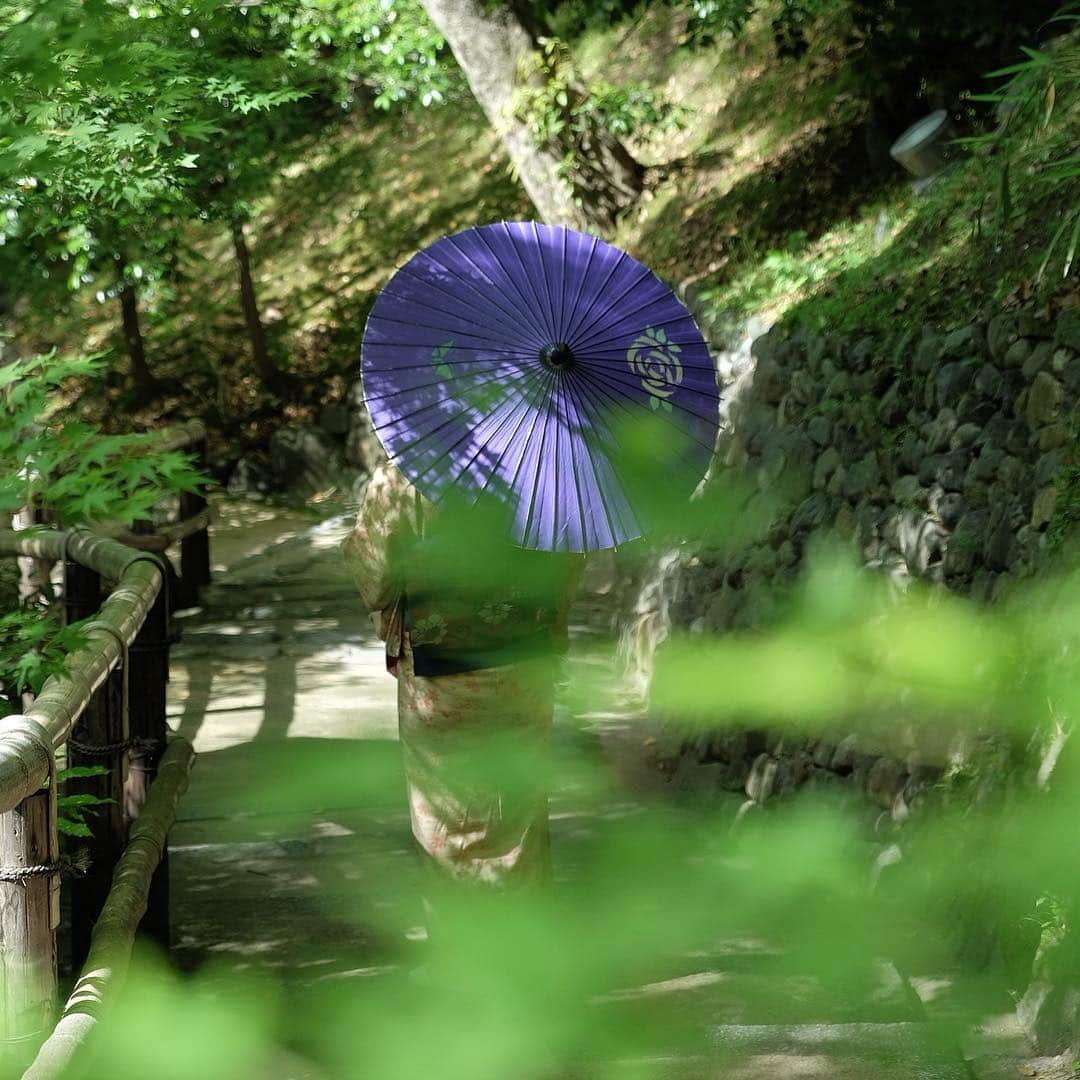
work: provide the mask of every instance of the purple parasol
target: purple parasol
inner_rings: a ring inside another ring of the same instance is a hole
[[[708,467],[717,431],[718,398],[714,369],[704,341],[687,309],[651,271],[623,251],[582,232],[530,222],[501,222],[449,235],[421,251],[399,268],[377,298],[365,328],[362,357],[365,394],[373,424],[388,454],[422,493],[437,502],[451,484],[464,493],[496,492],[510,501],[516,542],[528,548],[576,552],[614,547],[642,535],[641,515],[635,511],[624,451],[627,425],[649,425],[672,440],[659,439],[657,453],[669,453],[664,482],[684,486],[687,497]]]

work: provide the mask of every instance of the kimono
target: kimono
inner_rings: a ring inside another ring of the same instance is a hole
[[[342,551],[378,633],[385,642],[388,671],[397,677],[399,730],[413,833],[422,851],[451,879],[499,886],[538,883],[550,876],[547,772],[556,676],[566,639],[566,613],[583,564],[582,556],[543,555],[556,572],[546,578],[546,588],[518,594],[494,573],[491,578],[493,593],[486,595],[433,587],[423,541],[440,516],[434,505],[420,495],[395,466],[388,462],[373,473],[354,527],[342,543]],[[470,640],[487,643],[484,650],[469,649]],[[424,599],[418,610],[414,600],[422,591]]]

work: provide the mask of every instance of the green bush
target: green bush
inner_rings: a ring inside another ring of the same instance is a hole
[[[135,520],[148,517],[152,508],[164,495],[194,490],[209,479],[194,467],[189,452],[156,450],[154,433],[107,435],[91,424],[73,417],[64,398],[76,398],[79,381],[99,377],[105,369],[102,357],[62,359],[50,354],[0,365],[0,511],[13,512],[32,505],[50,511],[60,528],[107,519],[130,526]],[[64,670],[66,655],[86,643],[79,621],[62,627],[58,607],[42,596],[20,609],[10,594],[6,599],[8,609],[0,613],[0,715],[20,711],[22,692],[38,693],[47,678]]]

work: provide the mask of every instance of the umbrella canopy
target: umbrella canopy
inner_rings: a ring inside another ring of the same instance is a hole
[[[378,296],[366,324],[362,352],[363,385],[373,425],[389,456],[423,494],[437,503],[450,488],[466,494],[496,493],[509,502],[515,541],[526,548],[571,552],[611,548],[642,535],[643,527],[627,450],[635,432],[648,431],[663,464],[665,482],[690,494],[708,466],[717,433],[718,397],[714,368],[703,339],[688,311],[656,275],[628,254],[588,234],[533,222],[501,222],[443,237],[400,267]]]

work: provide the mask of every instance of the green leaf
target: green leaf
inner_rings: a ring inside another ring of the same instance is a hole
[[[1057,245],[1069,223],[1069,218],[1065,217],[1060,223],[1052,236],[1039,269],[1036,275],[1036,283],[1041,282],[1048,267],[1054,251]]]
[[[108,775],[109,769],[104,766],[69,766],[57,772],[57,780],[61,783],[69,779],[87,778]]]
[[[62,817],[58,817],[57,822],[57,829],[59,833],[70,836],[77,837],[93,837],[92,830],[84,823],[80,821],[73,821]]]
[[[57,806],[65,809],[89,806],[97,806],[111,803],[115,800],[100,797],[87,793],[81,793],[57,796]]]
[[[1080,242],[1080,213],[1075,215],[1074,228],[1070,240],[1066,255],[1062,276],[1067,278],[1074,264],[1078,245]]]
[[[1029,58],[1040,66],[1050,66],[1053,61],[1052,56],[1048,53],[1021,44],[1020,48]]]
[[[25,165],[31,162],[39,155],[49,147],[49,139],[43,135],[29,134],[13,140],[9,145],[7,149],[19,163]]]
[[[140,124],[126,122],[116,125],[107,137],[112,142],[119,147],[126,149],[133,149],[147,134],[146,129]]]

